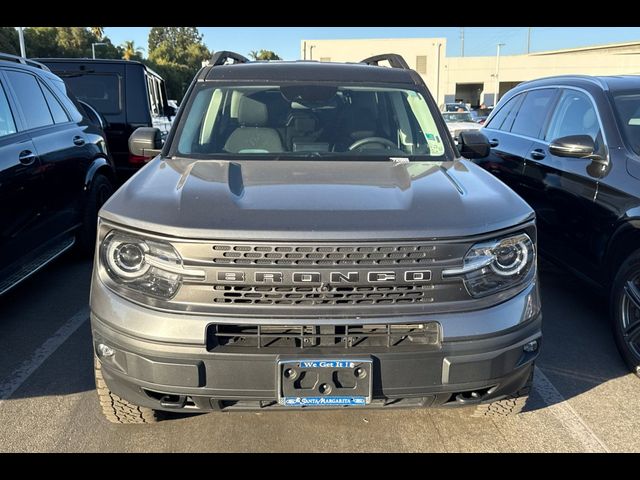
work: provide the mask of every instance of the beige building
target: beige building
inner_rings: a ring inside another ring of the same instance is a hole
[[[521,82],[542,77],[567,74],[607,75],[622,74],[640,74],[640,42],[619,43],[515,55],[461,57],[446,57],[446,38],[413,38],[409,39],[308,40],[302,40],[301,45],[301,58],[323,61],[359,61],[369,56],[385,53],[394,53],[402,55],[410,66],[422,76],[439,105],[445,102],[462,101],[474,106],[483,103],[493,106],[495,93],[499,90],[499,98],[507,91]]]

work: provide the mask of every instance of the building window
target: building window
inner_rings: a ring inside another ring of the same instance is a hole
[[[320,57],[320,62],[331,62],[331,57]]]
[[[423,55],[419,55],[421,56],[416,56],[416,71],[421,74],[426,74],[427,72],[427,57]]]

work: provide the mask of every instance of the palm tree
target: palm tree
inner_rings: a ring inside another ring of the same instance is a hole
[[[100,40],[103,38],[104,32],[104,27],[89,27],[90,30],[95,37],[99,40]]]
[[[126,41],[122,44],[123,52],[123,58],[126,60],[130,60],[134,57],[138,56],[138,57],[142,55],[143,48],[135,46],[134,41]]]
[[[259,55],[259,52],[255,50],[253,50],[249,52],[248,56],[254,60],[257,60]]]

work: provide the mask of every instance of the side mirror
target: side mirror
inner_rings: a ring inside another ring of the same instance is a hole
[[[606,163],[601,156],[595,153],[596,147],[592,138],[588,135],[572,135],[555,139],[549,146],[549,152],[553,155],[561,157],[588,159],[598,163]]]
[[[461,155],[466,158],[473,159],[486,158],[490,153],[490,143],[486,136],[480,132],[475,130],[461,131],[458,136],[459,140],[458,147]]]
[[[140,127],[133,132],[128,141],[130,156],[137,157],[143,159],[148,159],[152,158],[160,153],[162,146],[161,132],[158,128],[150,127]]]

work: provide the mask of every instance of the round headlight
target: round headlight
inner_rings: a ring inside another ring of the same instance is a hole
[[[491,265],[494,272],[499,275],[508,276],[516,274],[527,265],[528,257],[528,250],[526,245],[522,241],[515,244],[500,244],[494,251],[495,260]]]
[[[106,254],[107,265],[111,269],[118,275],[124,278],[136,278],[146,273],[151,266],[145,262],[145,254],[149,251],[149,247],[144,242],[138,241],[126,241],[126,239],[114,239],[109,243]]]

